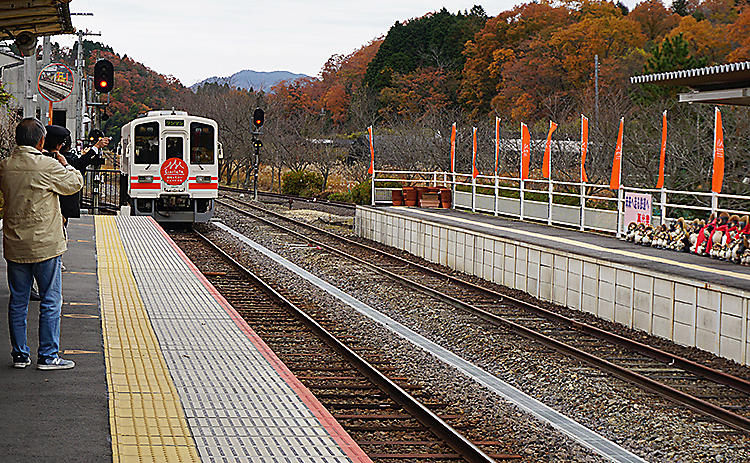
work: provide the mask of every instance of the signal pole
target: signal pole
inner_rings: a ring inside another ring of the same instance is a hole
[[[254,194],[254,200],[258,201],[258,182],[260,163],[259,161],[260,157],[260,149],[262,146],[261,140],[255,137],[262,135],[262,128],[264,121],[264,110],[260,108],[256,108],[253,114],[252,124],[254,129],[252,133],[252,143],[255,150],[254,154],[253,165],[254,184],[253,188]]]

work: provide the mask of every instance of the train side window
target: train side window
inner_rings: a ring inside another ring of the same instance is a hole
[[[193,121],[190,125],[190,164],[213,164],[215,159],[214,128],[210,125]]]
[[[136,125],[134,139],[134,164],[159,164],[159,122],[149,122]]]
[[[173,158],[178,158],[182,160],[184,158],[183,151],[183,137],[166,137],[166,159]]]

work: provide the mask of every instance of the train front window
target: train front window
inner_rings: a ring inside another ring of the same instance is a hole
[[[190,164],[213,164],[215,156],[214,133],[214,128],[207,124],[196,122],[190,123]]]
[[[183,137],[166,137],[166,159],[173,158],[178,158],[182,160],[184,156],[183,153]]]
[[[159,122],[150,122],[136,125],[134,131],[135,131],[134,140],[134,164],[159,164]]]

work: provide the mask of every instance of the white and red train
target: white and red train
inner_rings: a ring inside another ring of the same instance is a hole
[[[206,222],[213,216],[214,202],[218,195],[218,160],[221,156],[221,147],[218,141],[218,128],[216,122],[210,119],[189,115],[185,111],[163,110],[149,112],[122,127],[119,147],[123,202],[130,205],[132,215],[149,215],[159,222]]]

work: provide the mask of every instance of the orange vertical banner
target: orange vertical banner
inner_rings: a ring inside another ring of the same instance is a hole
[[[368,127],[369,138],[370,148],[371,158],[370,165],[367,173],[371,175],[374,174],[374,160],[375,156],[374,151],[373,134],[373,130],[372,125]]]
[[[476,178],[479,174],[479,171],[477,167],[477,128],[473,126],[473,148],[472,171],[472,178]]]
[[[557,124],[550,120],[550,126],[546,141],[542,169],[543,177],[549,179],[551,176],[551,140],[553,132],[557,129]]]
[[[451,169],[451,173],[455,173],[455,163],[456,141],[456,124],[454,121],[451,128],[451,139],[450,137],[451,145],[451,149],[450,153],[451,157],[450,162]]]
[[[495,162],[494,175],[497,176],[498,172],[499,163],[500,145],[500,125],[501,121],[499,117],[496,117],[495,124]]]
[[[724,159],[725,157],[723,135],[723,128],[720,110],[716,107],[715,110],[715,124],[714,147],[713,172],[712,183],[712,192],[719,194],[722,188],[724,172]]]
[[[663,113],[662,130],[661,148],[660,155],[660,163],[658,179],[656,187],[658,189],[664,188],[665,162],[666,147],[667,135],[667,113],[666,109]]]
[[[588,135],[589,131],[588,126],[588,119],[583,115],[581,115],[582,126],[581,131],[581,176],[580,181],[584,183],[588,182],[588,178],[585,169],[585,162],[587,153],[588,143]]]
[[[529,176],[530,150],[530,135],[527,125],[521,122],[521,165],[520,174],[521,180],[526,180]]]
[[[621,185],[621,165],[623,146],[623,132],[624,118],[621,118],[618,131],[617,142],[613,162],[610,185],[610,189],[618,190]]]

